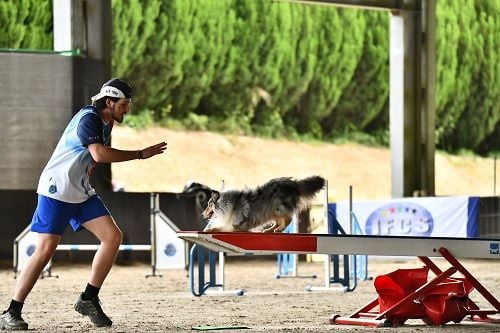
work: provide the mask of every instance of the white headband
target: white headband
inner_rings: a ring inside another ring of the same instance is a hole
[[[93,102],[102,98],[103,97],[108,97],[125,98],[125,97],[124,93],[120,90],[114,87],[110,86],[105,86],[103,87],[102,87],[99,93],[91,98],[92,102]]]

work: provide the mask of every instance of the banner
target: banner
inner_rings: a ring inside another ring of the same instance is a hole
[[[478,237],[478,209],[479,197],[416,197],[414,198],[405,198],[382,201],[359,201],[353,202],[353,213],[359,224],[363,234],[367,235],[402,236],[435,237]],[[330,206],[343,229],[348,233],[350,229],[349,222],[349,202],[340,202]]]

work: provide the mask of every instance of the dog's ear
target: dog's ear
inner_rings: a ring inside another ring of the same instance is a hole
[[[218,200],[220,196],[220,192],[216,191],[217,190],[212,190],[212,194],[211,198],[213,202],[217,202],[217,200]]]

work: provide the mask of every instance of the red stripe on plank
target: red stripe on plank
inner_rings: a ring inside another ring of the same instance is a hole
[[[304,234],[255,233],[248,233],[238,232],[236,233],[213,233],[212,238],[216,239],[248,251],[256,250],[275,251],[277,252],[284,251],[295,252],[293,251],[313,253],[317,252],[317,236]]]

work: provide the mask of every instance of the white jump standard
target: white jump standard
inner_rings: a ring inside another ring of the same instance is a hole
[[[469,272],[455,258],[482,259],[500,259],[499,247],[500,240],[494,239],[431,237],[375,236],[346,235],[269,233],[229,232],[213,233],[198,231],[180,231],[176,234],[183,239],[200,245],[214,251],[234,253],[273,254],[282,253],[364,255],[393,256],[416,256],[424,263],[426,268],[436,276],[424,283],[390,307],[381,307],[380,312],[370,311],[379,304],[378,298],[372,301],[348,317],[332,315],[329,323],[380,327],[387,326],[397,326],[403,324],[406,319],[421,319],[428,323],[436,325],[451,321],[458,322],[468,315],[472,321],[499,322],[487,316],[500,314],[500,302]],[[438,316],[432,315],[425,317],[420,314],[408,313],[407,317],[401,316],[401,310],[408,309],[409,305],[419,301],[422,297],[433,293],[437,287],[441,287],[448,282],[458,281],[473,286],[494,308],[482,311],[470,298],[464,303],[457,303],[461,311],[444,313]],[[443,257],[452,267],[442,272],[428,257]],[[450,277],[456,272],[462,273],[463,277],[457,278]]]

